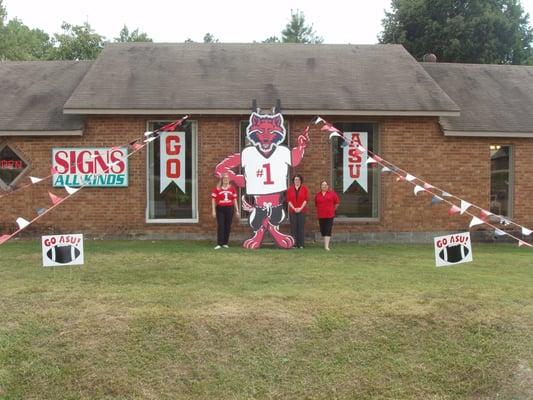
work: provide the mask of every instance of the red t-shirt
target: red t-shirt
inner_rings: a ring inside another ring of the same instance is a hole
[[[321,191],[315,195],[315,204],[317,211],[317,216],[320,220],[320,218],[335,218],[335,205],[339,204],[340,202],[336,192],[332,191],[328,191],[323,195]]]
[[[211,197],[215,200],[216,205],[223,206],[231,206],[237,197],[237,193],[231,184],[227,189],[223,189],[217,187],[213,189]]]
[[[308,191],[305,185],[300,185],[298,192],[293,184],[287,189],[287,202],[291,202],[295,208],[300,208],[304,201],[308,201]],[[295,213],[294,209],[289,206],[289,213]],[[302,212],[306,212],[307,206],[301,211]]]

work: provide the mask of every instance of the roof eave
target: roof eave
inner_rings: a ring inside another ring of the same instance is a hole
[[[11,137],[16,136],[40,136],[38,137],[45,136],[83,136],[83,129],[78,129],[76,130],[16,130],[0,130],[0,137],[5,136]]]
[[[446,130],[445,128],[444,133],[445,136],[472,137],[491,137],[514,138],[533,138],[533,132],[514,132],[492,131],[466,131]]]

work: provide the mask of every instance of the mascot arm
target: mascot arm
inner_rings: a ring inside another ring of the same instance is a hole
[[[298,136],[297,141],[298,145],[291,150],[291,158],[292,166],[295,167],[299,165],[304,155],[305,149],[310,139],[309,136],[309,127],[306,127],[302,133]]]
[[[231,169],[240,166],[241,160],[240,153],[236,153],[229,156],[222,161],[216,166],[215,171],[215,176],[220,178],[224,173],[228,174],[230,180],[234,182],[237,186],[241,187],[245,187],[245,180],[243,175],[237,174]]]

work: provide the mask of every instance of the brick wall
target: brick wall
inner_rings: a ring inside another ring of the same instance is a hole
[[[215,221],[211,218],[210,192],[216,181],[213,176],[214,166],[228,155],[239,150],[239,121],[248,118],[244,116],[205,116],[193,117],[198,123],[198,170],[199,224],[149,224],[145,222],[146,199],[146,154],[145,149],[129,159],[129,188],[85,188],[73,198],[51,212],[29,228],[26,234],[72,232],[99,235],[132,235],[164,237],[212,238],[215,231]],[[513,144],[514,162],[514,220],[529,227],[533,227],[533,179],[529,173],[533,152],[533,139],[450,138],[443,135],[436,118],[371,118],[331,117],[330,121],[377,122],[379,127],[380,155],[416,176],[482,207],[489,208],[490,174],[489,144]],[[392,174],[383,174],[381,178],[380,219],[376,222],[337,222],[334,231],[338,233],[393,232],[429,232],[468,229],[469,218],[465,216],[447,217],[448,205],[429,206],[430,195],[421,193],[415,198],[412,185],[405,182],[397,182]],[[83,137],[26,137],[0,138],[0,144],[5,142],[19,150],[31,165],[25,176],[45,176],[49,174],[52,147],[111,146],[126,143],[145,132],[146,121],[169,117],[105,116],[91,116],[86,118],[86,127]],[[36,208],[50,205],[47,192],[64,195],[64,189],[52,188],[49,180],[0,200],[0,227],[3,232],[14,227],[14,221],[19,215],[29,220],[34,217]],[[313,126],[309,145],[301,165],[294,171],[303,175],[312,195],[318,190],[319,182],[324,179],[331,181],[331,146],[326,135]],[[287,117],[290,127],[290,143],[294,144],[299,133],[311,120],[307,117]],[[314,210],[311,206],[307,221],[307,232],[317,229]],[[244,236],[250,232],[246,224],[237,224],[234,229],[235,235]],[[28,183],[28,178],[17,181],[19,186]]]

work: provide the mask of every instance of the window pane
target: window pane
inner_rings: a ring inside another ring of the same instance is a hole
[[[7,145],[0,150],[0,181],[4,183],[7,186],[11,184],[18,176],[22,174],[27,165],[15,152],[15,151]]]
[[[160,185],[161,176],[160,165],[160,140],[156,140],[148,144],[148,219],[197,219],[196,193],[197,187],[196,180],[195,164],[196,151],[194,125],[190,120],[179,130],[185,132],[185,194],[173,181],[160,193]],[[159,128],[170,121],[149,122],[149,130],[153,130]]]
[[[347,218],[378,218],[378,198],[379,168],[373,167],[368,167],[368,193],[355,181],[343,194],[343,151],[342,140],[335,136],[332,141],[333,149],[332,165],[333,178],[332,189],[336,191],[340,199],[340,205],[337,211],[337,216]],[[344,132],[367,132],[368,136],[368,146],[369,150],[378,152],[377,130],[375,124],[364,123],[336,123],[333,125]]]
[[[511,150],[510,146],[490,145],[491,163],[491,178],[490,211],[495,214],[510,217],[511,215],[511,190],[512,186],[511,177]]]

